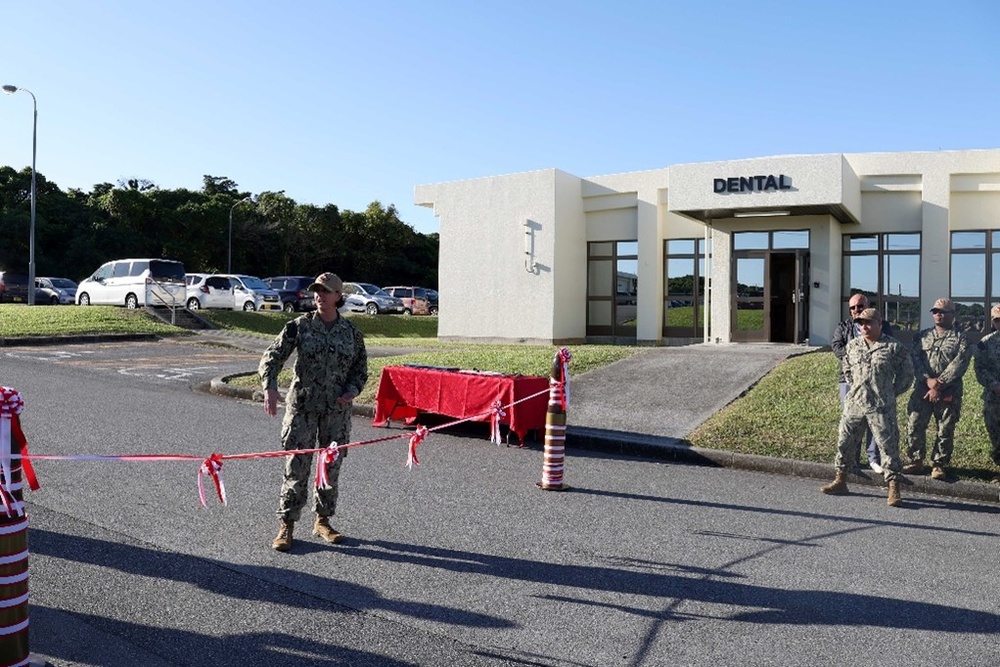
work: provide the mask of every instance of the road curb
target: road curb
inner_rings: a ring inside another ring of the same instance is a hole
[[[161,339],[165,334],[147,333],[124,334],[118,333],[110,333],[106,334],[90,334],[43,337],[39,336],[17,337],[0,337],[0,347],[35,346],[45,346],[84,343],[95,343],[141,341],[151,341]]]

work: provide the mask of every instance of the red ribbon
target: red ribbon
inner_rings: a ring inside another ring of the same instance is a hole
[[[320,452],[317,458],[316,483],[316,488],[321,488],[329,485],[328,466],[333,464],[339,457],[340,453],[338,443],[334,440],[328,447]]]
[[[18,444],[20,448],[22,459],[22,468],[25,480],[26,480],[30,489],[34,491],[39,490],[40,486],[30,460],[27,458],[29,455],[27,443],[20,424],[19,419],[15,414],[11,422],[11,433],[13,438]]]
[[[419,465],[419,461],[416,453],[417,447],[424,439],[428,432],[427,426],[418,426],[414,434],[410,437],[408,450],[407,467],[412,469],[413,465]]]
[[[506,412],[503,410],[501,400],[496,400],[493,405],[493,410],[491,418],[491,442],[499,445],[501,444],[500,423],[501,419],[506,416]]]
[[[221,476],[221,470],[223,462],[223,455],[220,453],[213,453],[210,457],[206,458],[199,469],[198,478],[199,495],[200,505],[204,508],[207,504],[204,489],[203,479],[204,475],[209,475],[213,481],[220,501],[223,505],[227,504],[225,488]]]

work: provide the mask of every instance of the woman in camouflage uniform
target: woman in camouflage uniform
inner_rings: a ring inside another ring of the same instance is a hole
[[[343,305],[342,282],[334,273],[320,274],[308,289],[315,293],[316,310],[289,321],[262,356],[258,370],[264,392],[264,410],[270,417],[277,414],[277,378],[285,362],[297,350],[293,376],[286,398],[281,437],[283,450],[316,449],[334,442],[345,444],[350,440],[352,402],[365,385],[368,375],[367,356],[363,335],[354,324],[339,315],[338,308]],[[279,532],[271,545],[276,551],[287,551],[291,548],[293,527],[306,503],[312,453],[286,457],[278,510]],[[347,450],[328,466],[328,483],[313,490],[313,510],[317,513],[312,533],[331,543],[339,542],[343,538],[330,524],[329,517],[335,513],[340,469]]]

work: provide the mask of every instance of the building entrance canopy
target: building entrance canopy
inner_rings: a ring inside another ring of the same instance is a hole
[[[842,223],[858,223],[860,216],[860,181],[842,154],[809,156],[788,156],[724,162],[670,166],[670,211],[704,222],[722,218],[816,215],[830,215]]]

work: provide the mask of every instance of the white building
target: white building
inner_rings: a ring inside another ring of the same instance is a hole
[[[723,162],[678,165],[656,170],[582,178],[555,169],[420,186],[415,189],[415,203],[432,207],[440,220],[440,338],[447,340],[548,343],[615,342],[657,345],[696,342],[777,342],[827,344],[837,322],[847,316],[847,301],[854,292],[864,291],[902,334],[932,325],[929,310],[936,297],[951,296],[957,305],[959,326],[975,331],[987,326],[989,304],[1000,301],[1000,150],[781,156]],[[634,276],[630,290],[621,290],[622,276]]]

